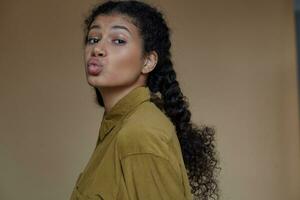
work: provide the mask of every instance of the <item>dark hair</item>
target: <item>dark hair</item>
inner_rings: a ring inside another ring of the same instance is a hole
[[[129,16],[132,21],[138,28],[143,41],[143,47],[144,55],[154,50],[158,55],[158,61],[156,67],[149,74],[146,85],[148,86],[151,92],[151,101],[155,103],[170,119],[175,126],[177,134],[181,147],[183,156],[193,195],[195,199],[219,199],[219,189],[216,178],[218,166],[218,161],[216,157],[215,144],[215,129],[204,125],[198,126],[191,122],[191,113],[188,108],[189,104],[187,98],[182,94],[172,63],[170,50],[171,46],[170,35],[170,30],[162,14],[158,9],[139,1],[107,1],[92,8],[91,13],[84,21],[85,33],[85,43],[87,40],[87,32],[94,19],[99,15],[108,15],[116,13]],[[100,106],[104,106],[103,100],[101,94],[96,87],[95,89],[97,101]]]

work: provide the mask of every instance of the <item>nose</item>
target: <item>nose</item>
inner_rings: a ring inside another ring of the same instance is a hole
[[[101,56],[101,57],[106,55],[106,51],[104,50],[103,45],[98,45],[100,44],[96,45],[95,45],[92,52],[93,56]]]

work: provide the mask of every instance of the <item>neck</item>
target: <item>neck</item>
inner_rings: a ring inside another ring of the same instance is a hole
[[[128,94],[131,91],[136,88],[141,86],[145,86],[144,84],[140,84],[138,85],[133,85],[129,87],[116,87],[102,88],[98,88],[100,92],[103,99],[105,112],[106,113],[110,112],[110,111],[118,101]]]

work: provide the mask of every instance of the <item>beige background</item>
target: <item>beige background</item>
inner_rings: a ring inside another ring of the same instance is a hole
[[[189,99],[194,122],[215,125],[217,132],[217,142],[221,160],[222,170],[220,178],[221,200],[300,200],[300,175],[299,122],[296,74],[295,41],[292,0],[239,0],[215,1],[197,0],[191,1],[158,0],[149,1],[160,7],[165,13],[173,31],[173,52],[175,67],[183,92]],[[83,16],[95,1],[66,1],[17,0],[0,2],[0,85],[1,89],[0,110],[0,200],[64,200],[69,198],[76,178],[87,162],[95,144],[103,111],[94,102],[94,92],[86,83],[83,65],[82,36],[82,29]]]

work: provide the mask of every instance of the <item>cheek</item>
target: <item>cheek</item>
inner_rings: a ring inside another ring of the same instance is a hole
[[[86,62],[87,61],[89,57],[91,52],[90,48],[86,47],[84,51],[84,61]]]
[[[118,52],[111,54],[114,55],[110,61],[111,61],[114,67],[115,71],[114,71],[117,76],[130,76],[130,75],[134,76],[140,72],[142,66],[140,50],[136,48],[125,49],[125,48]]]

